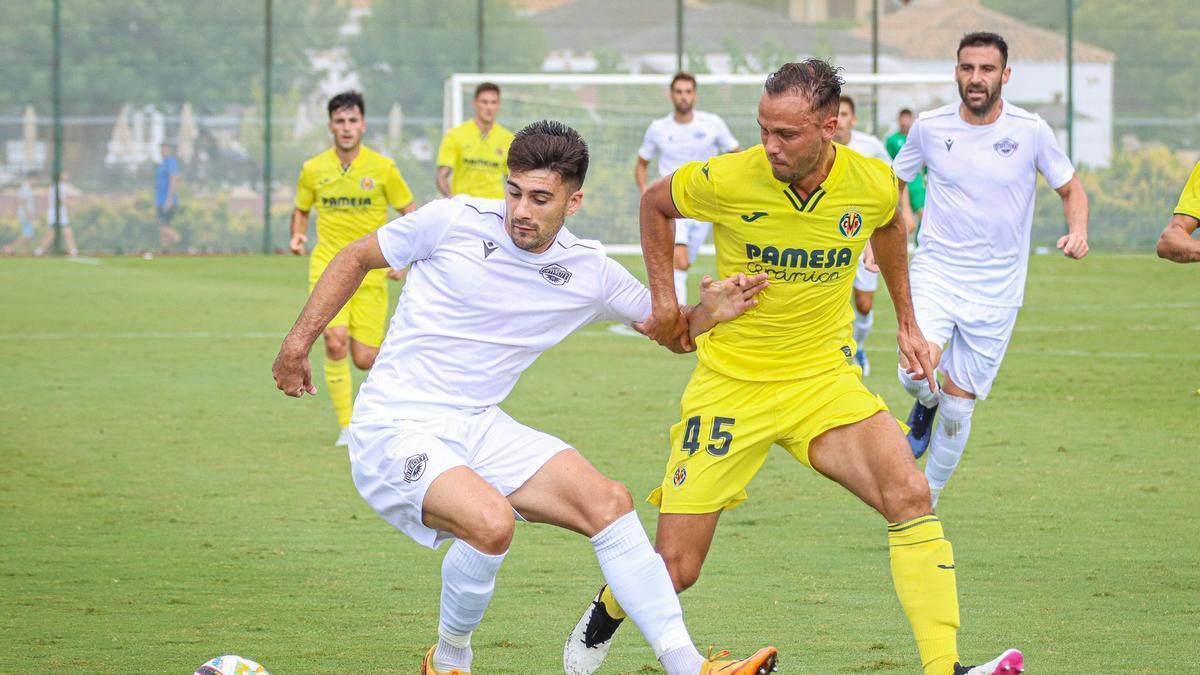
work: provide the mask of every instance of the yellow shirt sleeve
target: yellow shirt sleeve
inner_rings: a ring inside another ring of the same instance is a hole
[[[719,203],[713,178],[710,174],[710,161],[687,163],[674,172],[671,179],[671,196],[677,209],[683,217],[706,222],[720,222],[721,218]]]
[[[888,174],[889,176],[891,189],[888,202],[885,211],[885,215],[880,224],[880,227],[884,227],[890,223],[894,217],[899,201],[899,196],[898,179],[895,173],[889,169]]]
[[[393,161],[388,167],[384,186],[385,196],[390,205],[398,211],[412,203],[414,199],[411,190],[399,171],[397,167]]]
[[[1198,162],[1194,168],[1183,190],[1173,213],[1187,215],[1200,220],[1200,162]]]
[[[457,128],[450,130],[443,139],[439,149],[436,162],[438,166],[447,166],[453,169],[456,165],[459,153],[457,138],[455,133]]]
[[[308,162],[303,167],[298,180],[294,205],[296,209],[304,212],[308,212],[315,200],[315,179],[314,172],[309,169]]]

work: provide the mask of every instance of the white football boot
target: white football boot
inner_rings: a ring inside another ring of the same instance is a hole
[[[953,675],[1018,675],[1024,672],[1024,661],[1022,653],[1016,649],[1008,649],[995,659],[984,664],[971,667],[965,667],[955,663]]]
[[[563,665],[565,675],[591,675],[600,669],[612,644],[613,636],[624,619],[614,619],[609,615],[600,599],[604,587],[602,587],[569,636],[564,646]]]

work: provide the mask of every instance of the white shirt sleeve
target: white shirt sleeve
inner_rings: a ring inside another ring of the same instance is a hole
[[[462,210],[465,196],[453,199],[443,199],[434,201],[408,214],[387,223],[376,231],[377,238],[384,257],[392,268],[401,269],[418,260],[429,258],[443,238],[451,223]]]
[[[1052,188],[1057,189],[1063,187],[1075,174],[1075,169],[1070,160],[1058,144],[1053,132],[1049,125],[1044,120],[1038,119],[1036,166]]]
[[[648,161],[652,160],[658,153],[654,135],[654,124],[652,123],[647,128],[637,154],[642,159]]]
[[[644,321],[650,316],[651,302],[649,290],[625,268],[619,263],[611,258],[605,257],[602,275],[602,305],[596,320],[607,321],[617,321],[628,323]]]
[[[911,182],[925,165],[923,150],[923,135],[919,118],[913,124],[907,137],[906,141],[891,163],[894,172],[899,179],[906,182]]]
[[[717,116],[715,119],[718,131],[717,136],[717,144],[720,152],[725,153],[730,152],[739,147],[739,142],[733,135],[723,118]]]

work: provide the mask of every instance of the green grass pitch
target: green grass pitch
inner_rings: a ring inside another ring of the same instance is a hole
[[[413,673],[436,632],[440,555],[412,544],[371,512],[354,491],[327,398],[288,399],[274,389],[270,362],[305,298],[305,260],[279,257],[103,259],[91,265],[44,259],[0,261],[0,662],[0,673],[182,673],[223,652],[261,660],[274,673]],[[1030,674],[1200,672],[1200,394],[1200,267],[1174,266],[1147,256],[1095,254],[1079,264],[1056,256],[1033,257],[1027,301],[993,396],[978,407],[967,455],[938,509],[956,550],[963,623],[959,645],[966,660],[985,660],[1009,645],[1025,650]],[[920,673],[915,647],[891,586],[883,522],[850,495],[776,451],[751,487],[749,503],[725,515],[701,582],[682,596],[694,641],[743,654],[768,643],[780,647],[782,673]],[[602,471],[628,484],[651,531],[655,514],[641,499],[661,477],[666,437],[693,360],[592,325],[545,355],[525,376],[504,407],[516,418],[575,443]],[[475,639],[477,673],[559,673],[563,639],[601,582],[588,542],[570,533],[523,524],[499,578],[496,597]],[[910,404],[894,380],[893,316],[882,293],[869,349],[875,371],[867,380],[903,418]],[[658,663],[632,625],[621,630],[606,673],[658,672]],[[639,258],[623,260],[641,274]]]

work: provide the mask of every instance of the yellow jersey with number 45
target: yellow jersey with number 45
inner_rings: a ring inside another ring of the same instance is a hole
[[[297,186],[294,206],[307,213],[314,205],[317,209],[317,228],[318,242],[312,255],[327,262],[349,243],[377,229],[387,222],[387,208],[390,203],[397,211],[413,203],[413,194],[392,160],[364,146],[360,146],[359,155],[344,169],[333,147],[304,163]]]
[[[672,175],[671,188],[675,206],[684,217],[713,223],[718,275],[723,278],[739,273],[767,273],[770,286],[758,296],[759,304],[735,320],[720,324],[697,340],[698,359],[711,369],[736,379],[775,381],[809,377],[833,370],[853,354],[851,294],[858,259],[872,232],[892,220],[898,197],[896,178],[887,164],[834,143],[835,159],[826,180],[805,199],[790,185],[774,178],[763,146],[684,165]]]

